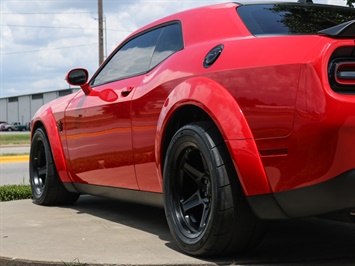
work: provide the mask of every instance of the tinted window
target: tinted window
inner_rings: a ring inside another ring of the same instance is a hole
[[[270,4],[268,5],[251,5],[241,6],[237,8],[237,12],[249,30],[254,35],[264,35],[269,34],[273,35],[278,34],[314,34],[321,30],[332,27],[337,25],[355,19],[355,9],[343,7],[329,6],[296,5],[294,4]]]
[[[128,42],[122,47],[116,53],[104,67],[94,79],[91,83],[91,85],[97,85],[106,83],[128,77],[140,74],[145,72],[149,70],[150,63],[157,41],[163,29],[159,28],[139,36],[133,39]]]
[[[182,49],[183,48],[183,44],[181,28],[180,24],[172,24],[174,25],[169,25],[165,27],[164,27],[158,42],[155,50],[153,56],[150,66],[150,69],[154,67],[171,55],[176,52]]]

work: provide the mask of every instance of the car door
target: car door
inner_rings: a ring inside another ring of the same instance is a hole
[[[78,93],[68,106],[65,113],[65,131],[72,178],[74,182],[105,186],[138,189],[135,173],[132,145],[131,100],[133,94],[149,67],[151,59],[160,31],[154,30],[137,36],[130,39],[120,46],[94,76],[89,83],[93,90],[88,96],[83,92]],[[102,98],[109,89],[114,92],[115,97]]]

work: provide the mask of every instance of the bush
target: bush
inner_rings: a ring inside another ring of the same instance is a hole
[[[31,189],[30,185],[26,185],[20,184],[22,185],[8,185],[0,186],[0,202],[7,201],[17,200],[26,199],[31,199],[32,197]]]

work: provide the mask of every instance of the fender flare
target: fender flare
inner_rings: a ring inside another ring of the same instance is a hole
[[[162,108],[158,121],[155,142],[155,153],[159,179],[163,180],[162,172],[163,168],[161,154],[163,143],[164,134],[169,120],[178,109],[187,105],[193,105],[199,107],[208,114],[219,129],[225,141],[236,170],[245,195],[247,196],[271,193],[271,188],[267,179],[256,144],[251,131],[242,111],[233,96],[222,86],[213,80],[203,77],[196,77],[184,81],[173,89],[167,98]]]
[[[73,182],[72,181],[68,173],[66,161],[61,143],[60,137],[55,118],[51,109],[53,108],[44,106],[39,109],[35,115],[32,120],[33,125],[32,126],[33,129],[31,133],[31,141],[33,136],[36,129],[41,126],[44,127],[46,133],[48,138],[50,147],[51,147],[52,154],[54,161],[59,177],[63,183]],[[36,115],[41,113],[41,116]]]

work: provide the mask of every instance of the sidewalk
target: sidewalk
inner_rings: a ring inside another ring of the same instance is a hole
[[[169,231],[163,209],[89,196],[82,196],[75,205],[63,207],[46,207],[33,204],[31,200],[24,200],[0,203],[0,264],[5,266],[82,265],[88,266],[97,265],[103,266],[112,265],[198,265],[288,265],[355,265],[355,224],[340,223],[313,218],[288,221],[274,221],[270,226],[265,238],[259,247],[250,254],[242,254],[236,255],[232,258],[225,257],[217,258],[199,259],[185,255],[178,248]]]
[[[0,265],[16,261],[16,265],[34,265],[34,262],[42,263],[38,265],[54,265],[63,265],[70,262],[79,261],[84,265],[106,264],[131,265],[216,265],[216,263],[197,259],[183,254],[178,249],[169,232],[163,209],[131,204],[89,196],[82,196],[76,205],[65,207],[44,207],[33,204],[31,200],[25,200],[0,203],[1,222],[0,231]],[[226,261],[228,265],[233,261]]]

